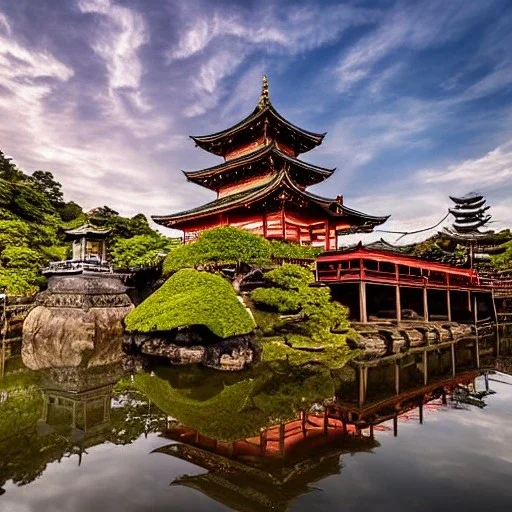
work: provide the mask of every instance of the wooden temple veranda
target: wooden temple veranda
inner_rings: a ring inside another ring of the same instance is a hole
[[[492,297],[492,290],[488,283],[483,283],[476,270],[422,259],[402,253],[360,246],[344,251],[325,252],[316,259],[316,281],[330,285],[334,298],[343,297],[343,301],[349,308],[353,320],[364,322],[381,318],[393,319],[399,321],[408,320],[469,322],[488,318],[494,316]]]

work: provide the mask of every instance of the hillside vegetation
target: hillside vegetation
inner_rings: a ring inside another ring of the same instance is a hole
[[[49,262],[66,258],[71,256],[71,244],[65,241],[64,231],[81,225],[86,222],[109,228],[113,231],[110,250],[113,264],[121,267],[150,265],[157,262],[160,254],[168,252],[176,242],[151,229],[144,215],[138,214],[131,218],[122,217],[114,210],[106,206],[93,210],[87,214],[73,201],[65,202],[61,184],[56,181],[51,173],[46,171],[35,171],[31,176],[25,173],[0,151],[0,291],[12,295],[29,295],[38,291],[46,283],[39,270]]]

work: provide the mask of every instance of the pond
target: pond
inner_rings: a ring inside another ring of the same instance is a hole
[[[512,376],[500,372],[468,369],[430,383],[410,385],[398,394],[383,386],[362,405],[357,398],[357,385],[350,372],[331,372],[315,367],[295,367],[283,364],[263,365],[243,373],[229,374],[201,368],[156,368],[152,374],[125,375],[117,365],[88,371],[56,370],[40,373],[17,370],[0,381],[0,512],[37,511],[237,510],[242,511],[287,510],[408,511],[509,510],[512,473]]]

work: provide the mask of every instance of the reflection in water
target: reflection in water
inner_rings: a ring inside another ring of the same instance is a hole
[[[85,371],[60,369],[42,373],[24,372],[6,377],[0,384],[0,510],[13,489],[10,482],[20,486],[51,477],[47,470],[49,464],[72,458],[83,471],[88,471],[87,458],[94,446],[102,449],[108,445],[129,445],[145,436],[160,434],[158,445],[143,449],[149,467],[163,463],[154,457],[165,455],[175,469],[169,490],[191,488],[229,508],[242,511],[286,510],[300,497],[309,493],[329,476],[347,472],[343,457],[362,452],[377,453],[381,450],[379,437],[389,430],[398,436],[399,425],[423,421],[425,412],[450,411],[460,414],[484,409],[493,394],[492,385],[501,380],[508,385],[511,381],[507,376],[463,365],[451,376],[453,368],[449,364],[449,377],[439,372],[412,378],[422,368],[420,360],[401,368],[369,367],[361,373],[359,366],[332,373],[320,367],[297,367],[286,364],[261,365],[247,372],[228,375],[200,368],[161,368],[153,375],[124,376],[118,365]],[[366,375],[365,398],[361,400],[361,375]],[[182,460],[203,470],[189,475],[191,466],[183,467]],[[397,374],[402,389],[397,387]]]

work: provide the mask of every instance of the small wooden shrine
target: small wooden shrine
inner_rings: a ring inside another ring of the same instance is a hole
[[[299,155],[313,149],[321,144],[325,135],[304,130],[289,122],[276,111],[269,98],[267,77],[263,77],[263,86],[258,104],[252,113],[237,124],[223,131],[209,135],[191,137],[200,148],[225,159],[221,164],[205,169],[184,173],[189,181],[216,192],[217,197],[214,201],[190,210],[163,216],[152,216],[155,223],[184,231],[184,241],[193,240],[201,231],[218,226],[229,225],[240,227],[270,239],[278,239],[321,246],[328,250],[336,249],[338,235],[360,232],[370,232],[388,218],[368,215],[349,208],[344,203],[342,194],[332,198],[325,198],[309,192],[305,188],[322,182],[331,176],[335,170],[317,166],[298,159]]]
[[[105,263],[107,260],[107,239],[110,233],[110,229],[96,227],[89,224],[85,224],[75,229],[65,231],[66,238],[72,242],[72,255],[73,260],[85,261],[86,260],[93,260],[99,263]]]

